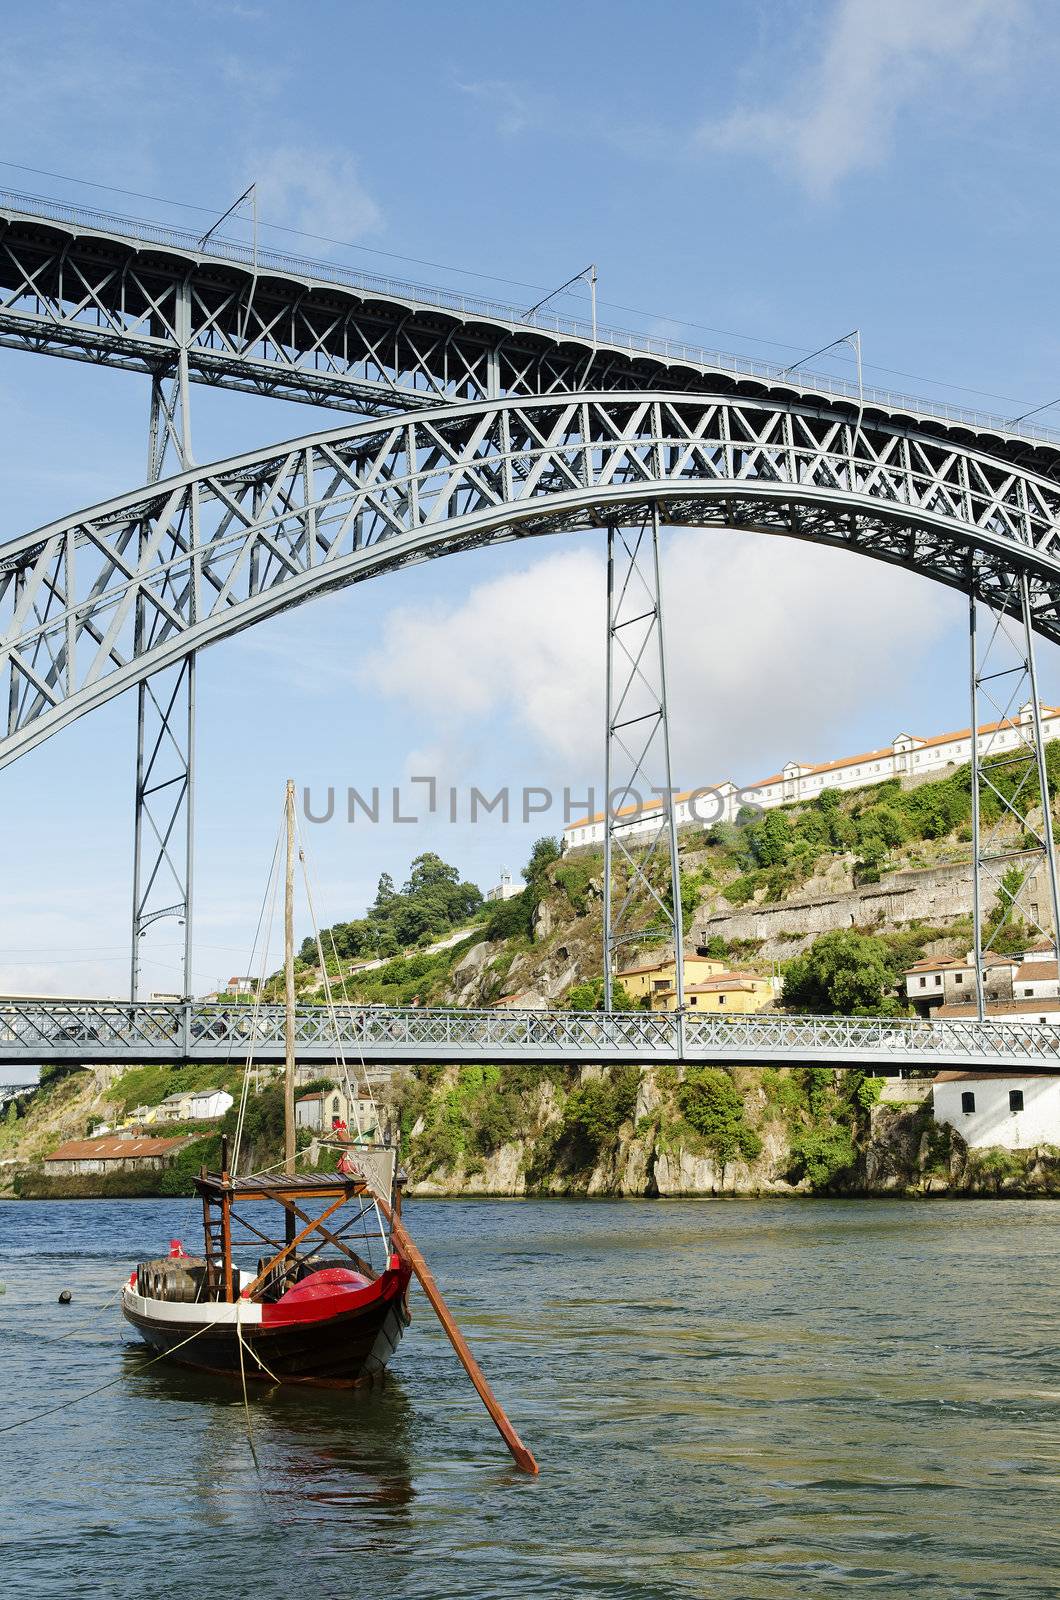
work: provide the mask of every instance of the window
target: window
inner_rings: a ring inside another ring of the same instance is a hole
[[[1009,1107],[1010,1113],[1021,1112],[1024,1108],[1024,1098],[1022,1090],[1009,1090]]]
[[[935,977],[935,986],[938,987],[942,985],[942,976],[937,974]]]
[[[955,973],[955,984],[962,984],[964,976],[963,973]]]
[[[1033,997],[1033,989],[1030,987],[1026,987],[1024,991],[1025,997]]]
[[[724,994],[720,994],[718,998],[719,998],[719,1006],[724,1005],[726,998]]]
[[[919,982],[920,987],[922,988],[926,987],[926,975],[921,975]]]
[[[971,1114],[975,1112],[975,1096],[973,1092],[966,1091],[961,1094],[961,1105],[962,1113],[967,1114]]]

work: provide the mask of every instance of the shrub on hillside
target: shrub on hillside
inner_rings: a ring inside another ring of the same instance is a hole
[[[738,1155],[750,1162],[761,1152],[762,1142],[758,1135],[747,1125],[743,1100],[731,1078],[720,1067],[691,1068],[677,1090],[678,1105],[685,1120],[724,1165]]]

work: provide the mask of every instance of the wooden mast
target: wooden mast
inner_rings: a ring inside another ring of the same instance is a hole
[[[296,1162],[295,1119],[295,1013],[293,903],[294,897],[295,847],[295,787],[293,779],[288,779],[286,787],[286,857],[284,935],[285,1019],[285,1173],[294,1177]],[[288,1227],[293,1231],[294,1218],[288,1213]]]

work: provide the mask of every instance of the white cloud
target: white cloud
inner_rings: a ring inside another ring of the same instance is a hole
[[[884,157],[900,113],[913,99],[952,92],[954,75],[997,75],[1014,26],[1027,14],[1024,0],[837,0],[831,14],[820,18],[818,30],[827,41],[818,62],[799,75],[787,99],[777,108],[742,107],[724,118],[705,122],[698,131],[699,143],[708,148],[761,155],[794,172],[809,191],[821,196],[851,172],[878,164]]]
[[[362,183],[356,160],[347,153],[294,145],[278,147],[253,161],[260,211],[265,220],[353,241],[378,230],[384,221],[381,209]]]
[[[762,536],[681,529],[664,534],[664,584],[676,780],[682,783],[755,778],[792,756],[822,759],[843,752],[832,746],[860,713],[882,740],[898,730],[880,727],[888,703],[910,688],[945,613],[943,591],[901,570],[817,547]],[[364,663],[365,682],[377,693],[414,709],[431,725],[436,743],[461,743],[470,728],[508,719],[501,733],[541,763],[543,779],[581,781],[598,777],[602,750],[604,587],[600,551],[583,548],[550,553],[517,572],[480,583],[455,603],[394,608],[381,622],[381,645]]]
[[[514,137],[539,124],[541,113],[540,98],[533,100],[509,80],[458,81],[456,87],[460,92],[492,109],[497,117],[497,131],[507,137]]]

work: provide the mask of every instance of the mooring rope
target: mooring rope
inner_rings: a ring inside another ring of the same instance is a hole
[[[125,1381],[125,1373],[106,1382],[72,1397],[56,1405],[17,1420],[0,1426],[0,1433],[7,1432],[67,1409],[77,1404]],[[168,1358],[198,1337],[204,1332],[221,1325],[220,1321],[213,1321],[196,1330],[186,1339],[145,1363],[140,1370],[145,1371],[159,1362]]]
[[[261,1477],[261,1471],[255,1446],[252,1427],[247,1389],[243,1355],[244,1345],[241,1328],[241,1313],[242,1301],[237,1298],[235,1323],[236,1327],[243,1401],[245,1412],[249,1446],[256,1473]]]
[[[93,1321],[86,1321],[66,1330],[61,1334],[51,1336],[43,1335],[32,1336],[40,1342],[60,1342],[93,1325]],[[123,1292],[123,1288],[119,1288],[118,1292],[95,1307],[93,1311],[101,1311],[108,1308],[118,1300]]]

